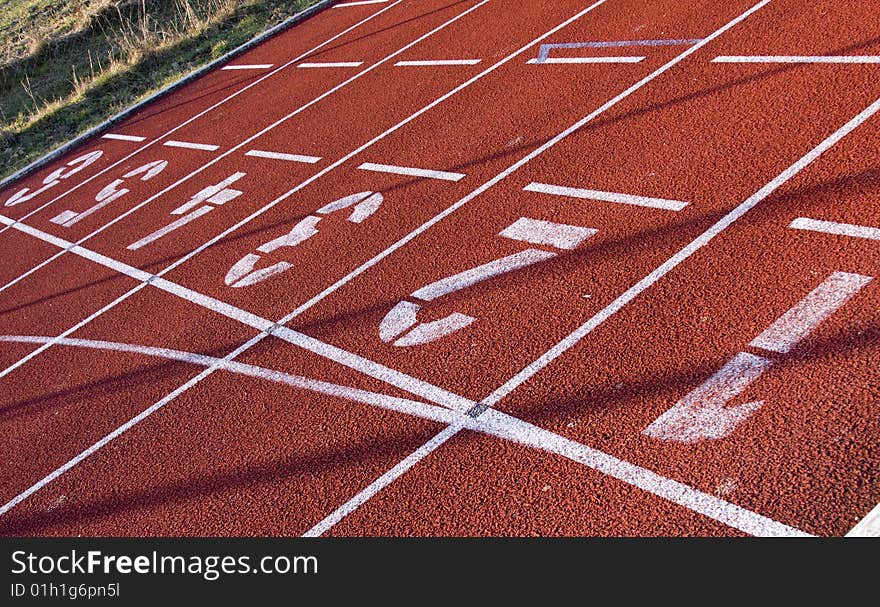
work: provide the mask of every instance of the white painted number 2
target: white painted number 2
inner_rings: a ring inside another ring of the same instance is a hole
[[[235,288],[252,286],[284,272],[291,268],[292,264],[286,261],[280,261],[262,268],[256,268],[263,258],[260,254],[269,254],[286,247],[295,247],[318,233],[318,224],[330,214],[353,207],[347,221],[359,224],[376,212],[384,200],[382,194],[367,191],[351,195],[330,203],[317,210],[315,215],[310,215],[299,222],[286,234],[267,242],[256,249],[257,253],[250,253],[244,256],[230,268],[225,277],[225,285]]]
[[[419,323],[417,316],[422,304],[402,299],[382,320],[379,327],[379,336],[382,341],[398,347],[415,346],[432,342],[464,329],[477,319],[471,316],[456,312],[436,321]],[[437,281],[413,292],[410,297],[421,302],[429,302],[485,281],[556,257],[558,253],[532,248],[506,256]],[[543,221],[523,217],[500,232],[500,236],[533,244],[569,250],[574,249],[595,233],[595,229]]]

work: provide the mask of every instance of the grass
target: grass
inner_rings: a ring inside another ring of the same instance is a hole
[[[307,0],[0,0],[0,178],[8,175],[180,77],[218,57],[317,1]]]

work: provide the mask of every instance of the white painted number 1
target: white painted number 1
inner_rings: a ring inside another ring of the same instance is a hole
[[[773,360],[741,351],[701,385],[691,392],[647,427],[642,434],[661,440],[689,443],[726,437],[763,406],[763,401],[755,401],[735,406],[726,405],[773,365]],[[821,323],[846,303],[871,281],[871,277],[843,272],[834,272],[818,286],[748,344],[753,348],[776,354],[788,354]]]

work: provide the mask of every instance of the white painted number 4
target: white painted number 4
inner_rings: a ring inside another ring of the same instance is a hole
[[[247,254],[232,266],[225,277],[225,285],[235,288],[252,286],[284,272],[291,268],[292,264],[286,261],[280,261],[262,268],[256,268],[262,260],[262,255],[270,254],[284,247],[295,247],[318,233],[318,224],[330,214],[346,209],[353,208],[346,221],[359,224],[376,212],[384,200],[382,194],[367,191],[351,195],[328,204],[317,210],[315,215],[311,215],[300,221],[286,234],[257,247],[256,252]]]

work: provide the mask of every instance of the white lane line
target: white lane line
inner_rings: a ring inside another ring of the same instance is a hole
[[[266,133],[375,69],[381,65],[425,40],[488,3],[490,0],[483,0],[413,41],[305,104],[238,144],[131,208],[79,240],[76,244],[81,244],[126,218],[183,183],[222,160]],[[266,212],[287,198],[295,192],[346,162],[353,156],[376,142],[391,131],[387,131],[383,135],[376,138],[311,177],[293,189],[253,213],[181,258],[167,269],[173,269],[212,245],[230,233]],[[60,252],[31,270],[39,269],[61,256],[64,252]],[[418,112],[408,119],[414,119]],[[427,111],[427,107],[420,111]]]
[[[245,153],[246,156],[295,162],[313,164],[319,162],[322,158],[320,157],[296,154],[275,152],[253,149]]]
[[[60,336],[65,337],[132,294],[147,284],[192,303],[263,332],[269,333],[280,339],[369,376],[400,388],[433,402],[464,412],[471,406],[471,401],[449,391],[321,341],[282,325],[293,317],[289,314],[276,323],[230,304],[165,279],[161,277],[168,269],[155,276],[129,265],[23,224],[18,223],[14,228],[61,248],[67,249],[72,253],[142,282],[116,301],[103,308]],[[47,344],[0,373],[1,378],[51,345]],[[12,223],[13,220],[0,216],[0,222]]]
[[[527,64],[539,65],[548,64],[634,64],[642,61],[647,57],[639,56],[605,56],[603,57],[549,57],[545,59],[541,59],[533,58],[527,61]]]
[[[483,400],[483,406],[492,406],[508,394],[540,371],[650,287],[739,219],[851,132],[880,111],[880,99],[878,99],[764,186],[664,263],[630,288],[594,316],[540,357],[528,365]]]
[[[452,181],[457,182],[466,176],[465,174],[416,168],[400,166],[371,163],[363,163],[358,168],[362,170],[387,173],[433,179]]]
[[[830,234],[874,240],[880,240],[880,228],[828,221],[817,220],[803,217],[793,220],[789,227],[793,229],[804,230]]]
[[[319,537],[386,487],[399,478],[414,466],[437,449],[458,432],[462,427],[459,423],[449,426],[435,436],[342,505],[304,534],[303,537]]]
[[[272,68],[274,64],[235,64],[233,65],[228,65],[221,68],[221,70],[226,70],[230,71],[237,70],[261,70],[268,69]]]
[[[460,201],[378,255],[297,308],[286,317],[288,320],[300,314],[319,301],[374,265],[447,216],[500,181],[538,155],[620,101],[684,59],[705,44],[707,44],[767,4],[771,0],[762,1],[708,37],[700,44],[687,51],[625,91],[531,154],[521,160],[464,199]],[[484,71],[436,100],[328,168],[325,172],[333,169],[392,132],[403,126],[509,61],[606,2],[608,0],[599,0],[593,4]],[[312,181],[308,180],[301,184],[248,218],[239,223],[166,269],[167,271],[202,250],[283,200]],[[9,220],[7,225],[15,225],[17,221]],[[324,173],[322,172],[312,178],[316,179]],[[0,216],[0,221],[8,219]],[[77,247],[81,252],[83,247]]]
[[[483,432],[481,421],[494,422],[488,426],[492,434],[563,455],[653,493],[749,533],[785,535],[795,531],[790,528],[644,469],[561,437],[538,427],[492,410],[484,411],[482,416],[474,419],[462,414],[476,406],[475,402],[312,338],[281,325],[291,318],[291,314],[275,323],[205,295],[196,292],[85,248],[67,243],[73,253],[143,282],[120,298],[126,298],[148,284],[259,330],[259,334],[222,359],[229,363],[237,356],[271,334],[349,367],[443,406],[464,416],[449,436],[466,426]],[[210,367],[177,389],[26,491],[0,510],[1,514],[47,484],[188,389],[225,363],[213,363]],[[113,302],[58,337],[50,338],[41,348],[57,344],[117,302]],[[19,223],[15,228],[51,243],[64,246],[64,240]],[[399,472],[398,476],[422,458],[416,456]],[[13,222],[0,215],[0,221]],[[418,403],[409,406],[416,411]]]
[[[127,161],[134,156],[156,144],[166,137],[179,130],[270,78],[365,24],[402,3],[405,0],[396,0],[394,3],[375,12],[346,29],[305,52],[224,98],[162,134],[158,137],[104,168],[21,217],[19,221],[24,221],[69,194]],[[0,228],[1,232],[10,226]]]
[[[833,273],[799,302],[780,317],[759,335],[750,342],[750,346],[782,354],[790,352],[794,347],[837,310],[844,305],[863,288],[872,281],[872,277],[838,271]]]
[[[609,0],[597,0],[597,1],[484,70],[361,146],[277,198],[241,221],[222,232],[180,261],[181,264],[188,258],[211,246],[333,170],[347,162],[376,143],[382,140],[473,84],[521,55],[604,4]],[[328,296],[399,249],[490,187],[495,183],[489,183],[468,197],[459,201],[418,228],[299,306],[289,315],[291,319],[303,313]],[[770,1],[763,0],[762,5]]]
[[[869,514],[847,533],[845,537],[869,537],[873,538],[880,537],[880,504],[878,504]]]
[[[219,149],[219,145],[197,143],[191,142],[173,140],[169,140],[162,143],[165,146],[175,148],[182,148],[206,151],[215,151]]]
[[[595,110],[591,113],[520,160],[421,226],[297,308],[287,316],[288,320],[302,313],[400,248],[437,223],[489,189],[523,166],[597,117],[729,30],[770,2],[763,0],[757,4],[676,57]],[[348,160],[377,141],[428,111],[443,101],[588,13],[604,4],[608,0],[599,0],[593,4],[451,91],[447,93],[398,124],[276,199],[169,266],[162,273],[170,271],[240,227],[281,202],[300,189]],[[579,339],[574,333],[570,345],[561,344],[502,386],[498,391],[513,389],[544,366]],[[149,199],[91,234],[99,232],[147,203]],[[434,32],[430,32],[385,59],[387,60],[427,38]],[[482,2],[438,28],[436,31],[486,3]],[[0,216],[0,221],[19,228],[19,222]],[[621,307],[629,300],[623,295],[617,302]],[[59,257],[63,250],[45,262],[41,266]],[[85,250],[80,247],[71,250],[80,252]],[[584,325],[585,334],[591,329]],[[201,170],[213,164],[208,162]],[[79,241],[83,243],[90,235]]]
[[[136,142],[140,142],[145,141],[146,137],[127,135],[111,133],[108,133],[101,136],[103,139],[116,140]]]
[[[688,206],[687,202],[675,200],[631,195],[620,193],[560,186],[534,182],[524,187],[525,191],[572,198],[595,200],[675,211],[679,211]]]
[[[804,532],[701,491],[683,483],[662,476],[649,470],[564,437],[491,408],[478,418],[480,425],[475,429],[531,447],[559,455],[640,489],[751,535],[776,537],[807,536]]]
[[[296,67],[301,68],[349,68],[360,67],[364,62],[303,62]]]
[[[712,59],[711,63],[779,63],[802,64],[820,63],[821,64],[880,64],[880,56],[719,56]]]
[[[551,246],[559,249],[570,250],[575,249],[586,240],[597,233],[596,229],[522,217],[500,232],[500,236],[537,245]]]
[[[310,534],[320,535],[445,442],[460,430],[466,428],[516,442],[525,446],[560,455],[598,470],[741,530],[758,535],[797,535],[796,530],[625,462],[503,413],[490,411],[479,418],[473,419],[445,408],[305,377],[234,361],[231,355],[221,358],[169,349],[114,342],[70,338],[60,339],[44,336],[2,335],[0,342],[23,343],[46,343],[53,341],[62,346],[141,354],[205,367],[209,372],[220,370],[265,380],[446,424],[448,427],[313,528]],[[167,396],[0,508],[1,515],[166,404],[170,400]]]
[[[440,66],[471,66],[479,64],[482,61],[479,59],[471,59],[467,60],[426,60],[404,61],[400,61],[394,64],[396,67],[417,67]]]
[[[377,4],[383,4],[389,0],[358,0],[360,1],[348,2],[340,3],[333,6],[333,8],[342,8],[359,6]]]

